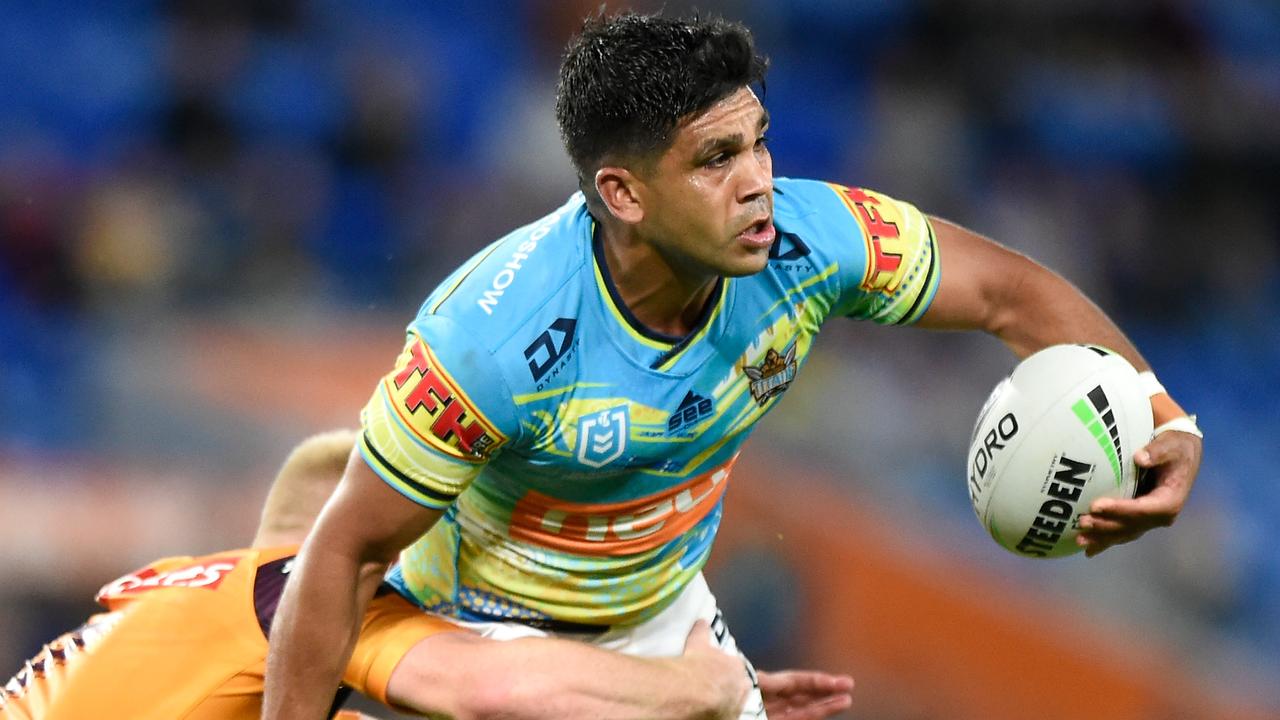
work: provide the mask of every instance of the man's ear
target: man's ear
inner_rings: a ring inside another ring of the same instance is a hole
[[[642,181],[628,169],[616,166],[607,166],[599,169],[594,176],[596,189],[602,201],[612,215],[623,223],[634,225],[639,223],[644,217],[643,205],[638,191]]]

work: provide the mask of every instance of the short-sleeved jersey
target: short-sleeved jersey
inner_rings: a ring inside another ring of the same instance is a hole
[[[499,618],[604,625],[637,623],[659,612],[704,565],[717,528],[729,474],[750,430],[796,379],[824,319],[842,315],[885,323],[911,324],[927,310],[941,275],[932,227],[915,207],[874,192],[815,181],[776,179],[774,199],[775,240],[763,272],[719,280],[695,330],[684,338],[664,337],[643,327],[621,302],[609,276],[593,220],[580,193],[546,217],[510,233],[466,262],[430,295],[409,327],[405,349],[362,413],[361,451],[368,465],[392,487],[416,503],[446,511],[438,525],[402,554],[390,580],[428,609],[474,620]]]
[[[104,586],[96,598],[108,611],[94,616],[83,626],[51,642],[0,690],[0,720],[81,720],[85,718],[128,718],[132,720],[255,720],[260,716],[268,632],[296,547],[230,551],[201,557],[176,557],[161,560]],[[348,686],[385,703],[387,683],[395,666],[414,644],[431,634],[458,629],[445,621],[427,615],[395,593],[386,593],[372,602],[343,682]]]

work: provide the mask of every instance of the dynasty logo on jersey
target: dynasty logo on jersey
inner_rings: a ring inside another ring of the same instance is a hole
[[[425,342],[414,335],[398,360],[395,371],[385,379],[383,385],[401,422],[419,438],[444,454],[465,459],[479,460],[487,457],[507,439],[481,414],[444,369]]]
[[[769,261],[774,262],[789,262],[799,260],[808,256],[811,251],[807,244],[796,234],[783,231],[779,231],[778,236],[769,251]],[[783,250],[784,241],[788,249]]]
[[[562,317],[557,319],[545,330],[524,350],[523,354],[528,363],[532,379],[539,384],[536,389],[541,390],[546,387],[542,382],[549,372],[570,356],[575,337],[576,319]]]

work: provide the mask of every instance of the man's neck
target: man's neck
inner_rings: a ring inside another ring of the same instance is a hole
[[[652,245],[633,235],[611,229],[605,224],[599,224],[597,230],[608,272],[618,296],[635,319],[650,330],[673,337],[684,337],[694,330],[716,285],[717,275],[693,276],[683,273]]]

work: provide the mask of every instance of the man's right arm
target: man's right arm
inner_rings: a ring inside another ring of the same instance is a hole
[[[353,452],[342,479],[299,554],[272,626],[269,646],[263,718],[270,720],[325,718],[352,650],[364,612],[386,569],[402,549],[427,531],[441,515],[441,511],[418,505],[395,491],[368,467],[357,449]]]

